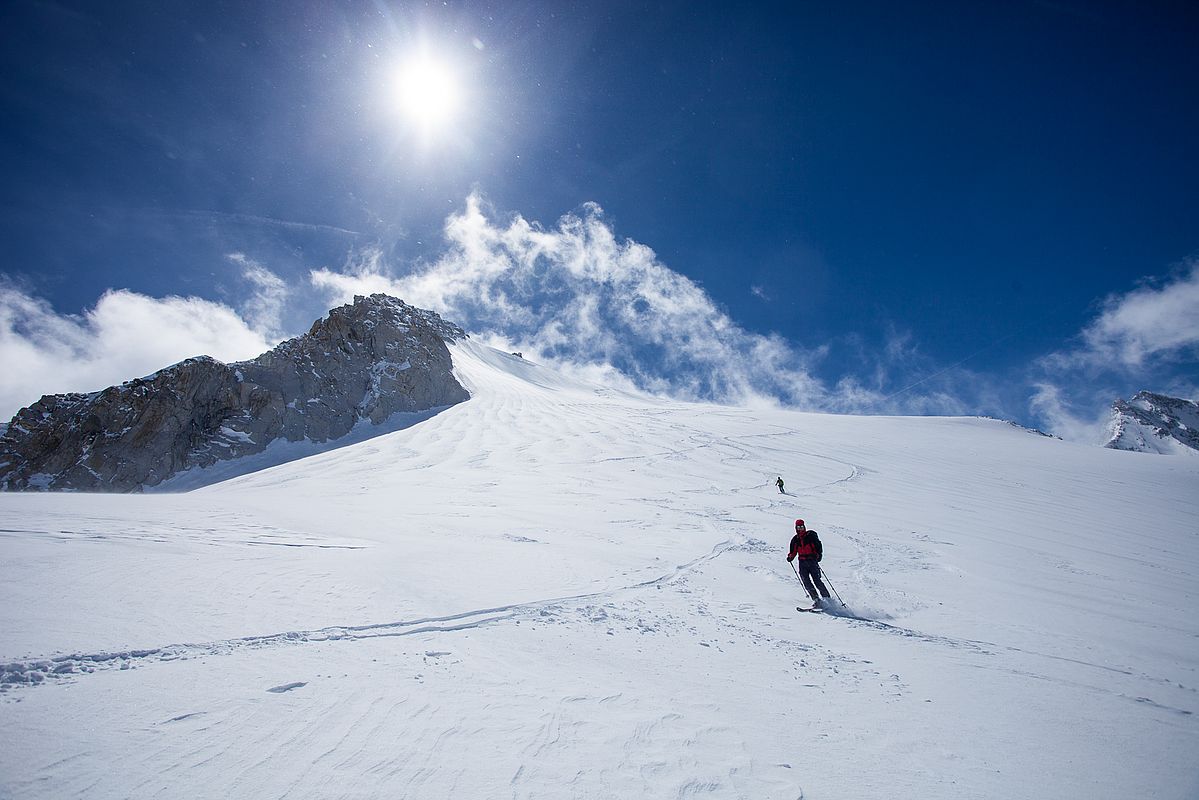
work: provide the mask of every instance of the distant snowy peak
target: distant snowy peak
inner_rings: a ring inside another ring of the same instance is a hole
[[[343,438],[361,421],[380,424],[397,413],[425,411],[463,401],[470,396],[454,376],[448,344],[466,338],[464,331],[434,314],[380,293],[334,309],[304,335],[288,340],[253,360],[226,364],[206,356],[193,357],[152,374],[98,392],[49,395],[17,413],[0,438],[0,489],[14,490],[135,491],[158,484],[183,471],[260,453],[275,440],[325,442]]]
[[[1143,391],[1126,401],[1118,400],[1113,404],[1112,417],[1108,427],[1109,439],[1105,446],[1114,449],[1165,454],[1170,453],[1199,451],[1199,402]]]

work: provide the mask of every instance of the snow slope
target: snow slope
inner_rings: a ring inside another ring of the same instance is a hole
[[[0,695],[0,797],[513,798],[1084,798],[1199,797],[1199,579],[1199,461],[1077,446],[983,419],[846,417],[678,403],[583,385],[529,362],[466,341],[453,348],[456,371],[474,397],[406,429],[181,495],[0,495],[0,654],[8,684]],[[821,533],[831,582],[857,617],[797,613],[804,596],[783,556],[797,516]]]

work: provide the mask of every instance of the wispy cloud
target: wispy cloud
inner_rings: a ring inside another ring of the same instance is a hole
[[[275,340],[283,337],[282,320],[289,294],[286,283],[278,276],[258,262],[242,253],[231,253],[226,256],[229,261],[241,267],[244,279],[253,286],[254,290],[241,305],[241,314],[253,330],[269,340]]]
[[[1098,444],[1105,440],[1105,432],[1111,417],[1111,411],[1103,402],[1110,404],[1114,398],[1109,397],[1096,403],[1094,397],[1090,398],[1085,409],[1076,407],[1070,403],[1063,388],[1048,381],[1034,384],[1029,402],[1030,408],[1043,427],[1066,440],[1085,443]]]
[[[5,379],[0,384],[0,417],[6,419],[44,394],[72,391],[92,391],[142,375],[194,355],[207,354],[226,361],[244,359],[268,350],[271,344],[236,311],[224,305],[192,297],[154,298],[128,291],[107,291],[94,306],[79,315],[57,314],[48,303],[12,285],[0,284],[0,363],[4,363]]]
[[[775,334],[752,333],[737,325],[698,284],[661,263],[649,247],[617,236],[594,203],[565,216],[549,229],[515,214],[501,221],[477,193],[445,221],[445,251],[400,273],[379,244],[357,248],[340,268],[311,270],[309,287],[291,286],[260,262],[239,251],[226,255],[251,290],[231,305],[194,298],[153,298],[126,291],[109,291],[80,316],[60,314],[30,294],[8,285],[0,295],[0,357],[14,376],[0,392],[0,416],[46,393],[99,389],[202,352],[230,361],[258,355],[280,339],[286,319],[310,318],[358,294],[385,292],[434,310],[495,344],[600,380],[673,397],[856,413],[962,414],[1002,408],[987,382],[958,363],[944,369],[923,352],[910,334],[892,329],[883,348],[871,348],[852,340],[801,345]],[[839,378],[821,380],[816,372],[847,355],[853,366]],[[323,296],[319,306],[310,306],[313,290]]]
[[[1103,301],[1097,314],[1074,338],[1072,346],[1049,354],[1036,363],[1040,376],[1035,382],[1029,407],[1047,427],[1067,439],[1097,443],[1104,438],[1111,404],[1131,382],[1139,382],[1141,388],[1192,398],[1195,392],[1194,382],[1178,376],[1176,369],[1199,358],[1199,260],[1190,260],[1166,278],[1147,279],[1127,293],[1111,295]]]
[[[1051,364],[1139,368],[1156,359],[1193,359],[1199,351],[1199,260],[1191,260],[1180,272],[1165,280],[1146,280],[1143,285],[1127,293],[1107,297],[1099,314],[1080,334],[1080,345],[1072,350],[1054,354],[1049,360]]]
[[[314,270],[313,284],[327,291],[331,300],[346,300],[354,294],[383,290],[437,311],[475,330],[490,331],[539,358],[591,367],[613,366],[648,391],[737,401],[765,395],[807,405],[825,391],[806,369],[806,357],[778,337],[747,334],[732,322],[697,284],[659,263],[650,247],[616,237],[597,205],[589,204],[578,213],[564,216],[549,231],[516,215],[505,224],[494,224],[484,211],[482,198],[472,194],[463,211],[448,218],[444,232],[450,247],[440,259],[404,276],[393,276],[377,253],[367,252],[341,271]]]
[[[849,377],[831,386],[814,377],[813,370],[829,353],[825,346],[803,349],[779,336],[755,334],[740,328],[699,285],[660,262],[649,246],[618,238],[595,203],[563,217],[549,230],[518,215],[498,223],[478,193],[469,197],[464,210],[449,217],[444,230],[449,247],[442,257],[398,276],[377,250],[364,250],[340,270],[322,269],[311,272],[311,281],[334,302],[346,302],[355,294],[386,292],[437,311],[474,331],[486,331],[539,358],[594,369],[614,368],[645,390],[681,397],[732,402],[771,402],[806,408],[853,412],[919,410],[923,412],[957,413],[963,404],[945,394],[912,391],[891,399],[880,388]]]

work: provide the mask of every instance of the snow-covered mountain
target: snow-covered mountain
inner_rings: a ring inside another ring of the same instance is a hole
[[[379,293],[332,310],[306,334],[290,339],[253,360],[226,364],[206,356],[191,358],[144,377],[97,392],[50,395],[19,411],[0,438],[0,489],[25,490],[139,491],[148,487],[191,488],[217,478],[285,461],[296,454],[328,449],[331,443],[391,422],[391,429],[415,421],[410,416],[463,401],[468,395],[451,375],[451,358],[445,344],[466,334],[435,314]]]
[[[1113,404],[1112,415],[1108,429],[1109,437],[1106,447],[1130,451],[1160,453],[1199,452],[1199,402],[1142,391],[1127,401],[1120,399]]]
[[[1199,462],[1076,445],[985,419],[853,417],[682,403],[583,384],[525,360],[462,339],[450,345],[456,377],[472,397],[404,430],[179,495],[1,494],[0,625],[0,796],[16,798],[485,798],[717,797],[722,798],[1194,798],[1199,790],[1199,535]],[[849,609],[829,614],[796,614],[807,602],[784,555],[797,517],[819,532],[824,544],[823,570]]]

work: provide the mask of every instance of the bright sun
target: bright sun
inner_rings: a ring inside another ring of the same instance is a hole
[[[403,113],[417,126],[427,134],[444,128],[454,117],[461,103],[459,84],[454,70],[446,63],[427,53],[419,53],[402,64],[398,71],[396,81],[397,98]]]

